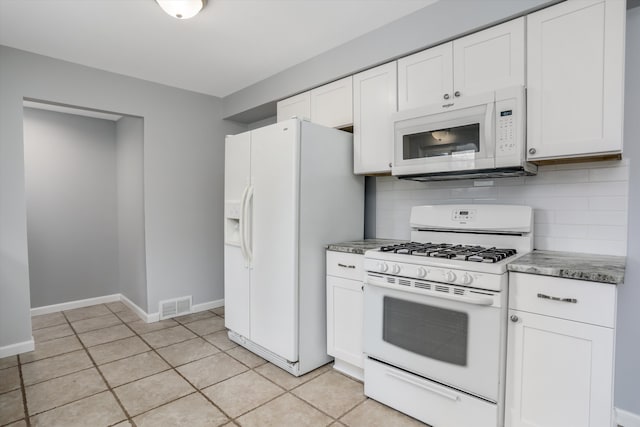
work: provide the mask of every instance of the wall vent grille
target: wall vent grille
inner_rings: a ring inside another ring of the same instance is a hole
[[[159,319],[161,320],[169,318],[183,315],[191,313],[192,309],[192,296],[186,296],[178,298],[169,300],[160,301],[159,306]]]

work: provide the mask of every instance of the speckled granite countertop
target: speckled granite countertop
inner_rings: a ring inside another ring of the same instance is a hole
[[[626,258],[621,256],[598,255],[556,251],[536,250],[508,264],[509,271],[565,278],[578,279],[582,280],[613,284],[617,285],[623,283],[625,270]]]
[[[408,242],[404,240],[382,239],[363,239],[365,240],[350,241],[326,245],[327,250],[357,254],[364,254],[368,250],[374,249],[383,246]]]

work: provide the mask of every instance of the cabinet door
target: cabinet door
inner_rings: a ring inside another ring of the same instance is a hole
[[[396,61],[362,72],[353,76],[354,96],[354,174],[377,174],[390,172],[393,146],[393,127],[391,121],[391,115],[397,111],[397,74]]]
[[[363,296],[362,289],[363,283],[359,281],[346,279],[333,276],[327,276],[327,350],[328,354],[358,367],[363,368]]]
[[[527,16],[527,39],[528,45],[527,62],[528,160],[588,156],[619,153],[622,149],[625,22],[625,1],[585,1],[567,1]]]
[[[505,425],[513,427],[595,427],[612,425],[613,363],[614,329],[513,310],[509,310],[510,320],[508,334],[507,379]]]
[[[352,124],[353,120],[353,77],[351,76],[345,78],[311,90],[311,121],[324,126],[338,128],[347,126]]]
[[[311,120],[311,96],[310,92],[305,92],[298,95],[288,98],[277,103],[277,120],[278,122],[295,117],[307,120]]]
[[[455,97],[471,95],[492,91],[499,88],[519,85],[524,87],[525,81],[525,30],[524,17],[522,17],[459,39],[453,42],[453,92]]]
[[[398,110],[400,111],[441,102],[452,97],[453,80],[452,73],[452,43],[450,42],[412,55],[398,60]]]

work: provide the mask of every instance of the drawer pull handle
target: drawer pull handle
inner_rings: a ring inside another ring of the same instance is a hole
[[[573,303],[578,303],[577,299],[573,298],[562,298],[551,296],[544,294],[538,293],[537,296],[538,298],[545,299],[562,302]]]
[[[345,268],[354,269],[356,268],[355,265],[348,265],[340,263],[338,263],[338,266],[341,267]]]

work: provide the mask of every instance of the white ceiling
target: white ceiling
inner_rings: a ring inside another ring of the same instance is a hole
[[[211,0],[200,14],[190,20],[179,20],[166,15],[153,0],[0,0],[0,44],[109,71],[215,96],[223,97],[333,48],[433,3],[438,0]]]

